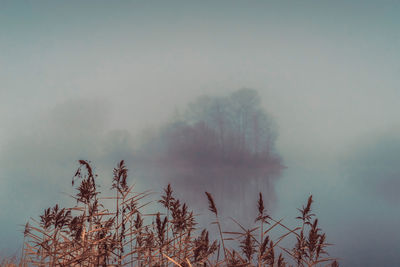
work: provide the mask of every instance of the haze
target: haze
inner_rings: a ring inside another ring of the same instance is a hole
[[[71,192],[70,183],[79,158],[91,160],[108,188],[112,168],[119,160],[129,158],[147,132],[167,122],[190,102],[200,95],[223,96],[242,88],[251,88],[258,91],[264,108],[276,125],[276,149],[286,167],[275,185],[274,215],[292,222],[300,205],[313,193],[316,211],[329,242],[336,244],[329,251],[340,259],[341,266],[400,266],[400,215],[398,190],[400,186],[400,119],[399,115],[400,83],[398,78],[400,69],[400,4],[396,1],[200,1],[95,1],[0,1],[0,226],[1,254],[13,254],[20,248],[22,240],[21,225],[55,202],[64,203],[71,200],[60,192]],[[131,178],[144,188],[149,184],[135,176],[135,166],[129,166]]]

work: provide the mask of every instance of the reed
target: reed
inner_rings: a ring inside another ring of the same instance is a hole
[[[254,225],[249,230],[233,219],[232,225],[241,230],[237,231],[222,231],[221,218],[212,194],[206,192],[209,208],[215,217],[214,223],[217,227],[218,239],[213,239],[214,230],[203,229],[198,226],[194,213],[187,205],[176,198],[170,184],[165,188],[162,196],[156,201],[149,200],[150,192],[133,193],[134,186],[127,185],[128,170],[122,160],[114,170],[112,181],[112,197],[101,197],[97,184],[97,177],[90,162],[81,160],[72,182],[73,186],[79,181],[74,197],[76,206],[63,208],[58,205],[45,209],[38,219],[33,219],[25,225],[24,236],[24,243],[19,266],[137,266],[152,266],[156,267],[177,266],[186,267],[211,266],[256,266],[261,267],[308,266],[338,266],[336,259],[327,256],[326,247],[330,245],[326,241],[326,234],[320,229],[318,221],[312,211],[312,195],[308,200],[306,205],[299,209],[300,214],[297,218],[299,226],[292,229],[284,225],[281,220],[275,220],[266,212],[262,192],[255,201],[258,212],[255,216]],[[280,242],[291,235],[295,240],[293,247],[283,247]],[[147,205],[155,205],[157,212],[150,214],[145,212]],[[0,266],[17,266],[3,260]],[[278,236],[272,234],[273,231],[279,232]],[[115,205],[104,205],[111,202]]]

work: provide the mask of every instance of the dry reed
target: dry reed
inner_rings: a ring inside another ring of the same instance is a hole
[[[19,266],[155,266],[159,267],[176,266],[231,266],[266,266],[270,267],[297,266],[339,266],[335,259],[326,256],[326,235],[322,233],[311,207],[313,201],[311,195],[306,205],[299,209],[301,215],[296,218],[300,221],[300,226],[292,229],[282,224],[282,220],[275,220],[266,212],[262,194],[259,193],[257,205],[258,213],[255,217],[255,226],[250,229],[244,228],[239,222],[233,221],[242,231],[236,232],[223,232],[217,207],[211,194],[206,192],[210,210],[215,216],[219,238],[214,241],[207,229],[198,229],[194,214],[185,203],[181,203],[174,195],[171,185],[167,186],[157,205],[159,211],[153,214],[143,213],[144,207],[153,202],[143,201],[149,196],[149,192],[133,193],[133,187],[127,184],[128,170],[122,160],[114,170],[112,188],[115,192],[113,197],[101,198],[96,183],[97,178],[89,161],[80,160],[78,168],[72,181],[73,187],[79,179],[80,183],[75,194],[76,206],[69,208],[62,208],[56,205],[43,211],[38,220],[33,219],[25,225],[24,236],[24,243]],[[296,243],[291,249],[280,246],[281,241],[289,236],[295,237]],[[105,209],[104,201],[115,201],[115,210]],[[274,228],[284,232],[275,239],[271,233]],[[4,261],[1,266],[12,266]]]

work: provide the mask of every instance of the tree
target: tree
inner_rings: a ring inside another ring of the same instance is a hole
[[[247,189],[253,187],[265,188],[271,200],[273,193],[272,183],[279,174],[282,168],[281,159],[274,149],[275,135],[272,122],[262,106],[258,92],[252,89],[241,89],[226,96],[201,96],[190,103],[179,118],[164,125],[156,136],[150,137],[138,155],[146,156],[148,161],[154,163],[151,167],[155,180],[166,176],[166,182],[171,182],[178,187],[194,188],[205,191],[213,189],[218,201],[224,204],[223,195],[234,194],[238,197],[243,197]],[[158,170],[157,174],[153,173]]]

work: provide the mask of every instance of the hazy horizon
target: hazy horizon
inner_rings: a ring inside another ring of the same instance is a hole
[[[399,196],[400,180],[400,120],[399,115],[400,83],[398,77],[400,69],[400,3],[393,1],[252,1],[207,1],[195,2],[173,1],[101,1],[91,2],[69,1],[0,1],[0,228],[0,251],[11,254],[19,250],[22,240],[21,225],[50,205],[67,202],[69,198],[60,192],[71,192],[70,183],[79,159],[91,160],[106,185],[111,178],[112,169],[119,160],[131,157],[132,150],[140,145],[147,130],[156,129],[169,122],[177,111],[183,111],[188,104],[201,95],[224,96],[244,87],[258,90],[262,106],[274,122],[277,134],[276,149],[286,166],[275,185],[276,198],[272,208],[274,215],[293,222],[297,211],[311,193],[314,197],[316,213],[329,242],[336,244],[329,250],[334,257],[339,257],[341,266],[392,266],[400,264],[400,235],[396,229],[400,224]],[[131,178],[146,188],[146,182],[135,176],[135,166],[128,166]]]

